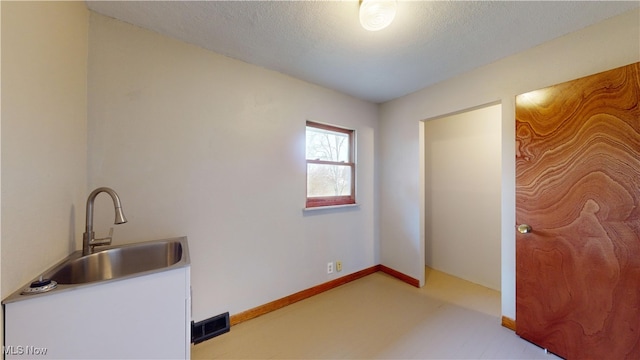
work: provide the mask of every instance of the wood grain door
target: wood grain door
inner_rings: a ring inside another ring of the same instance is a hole
[[[640,359],[640,62],[631,65],[517,96],[516,101],[516,220],[518,225],[527,224],[532,229],[528,234],[525,226],[519,227],[516,236],[516,333],[522,337],[567,359]]]

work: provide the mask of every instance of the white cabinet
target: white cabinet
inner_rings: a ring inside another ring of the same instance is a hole
[[[190,359],[190,320],[191,316],[190,281],[190,266],[185,266],[147,275],[79,287],[51,294],[32,295],[23,300],[5,303],[5,354],[7,359],[37,358],[42,359]]]

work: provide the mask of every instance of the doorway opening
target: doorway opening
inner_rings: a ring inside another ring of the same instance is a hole
[[[502,104],[496,103],[427,120],[423,123],[424,167],[424,254],[426,266],[496,290],[501,291],[501,196],[502,158]]]

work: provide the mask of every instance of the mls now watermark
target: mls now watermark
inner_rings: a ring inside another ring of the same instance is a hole
[[[20,345],[16,346],[12,345],[4,345],[3,348],[3,353],[6,357],[7,355],[16,356],[46,356],[48,349],[44,347],[39,347],[27,345],[27,346]]]

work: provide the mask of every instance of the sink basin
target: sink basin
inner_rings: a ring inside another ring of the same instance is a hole
[[[98,252],[82,257],[82,250],[77,250],[2,301],[4,304],[29,298],[71,290],[75,288],[151,274],[183,267],[190,266],[190,259],[187,240],[186,236],[164,239],[102,248],[98,248]]]
[[[119,278],[130,275],[169,267],[179,262],[183,255],[182,245],[180,241],[160,241],[124,246],[105,250],[67,262],[47,273],[42,277],[51,279],[60,284],[79,284]]]

